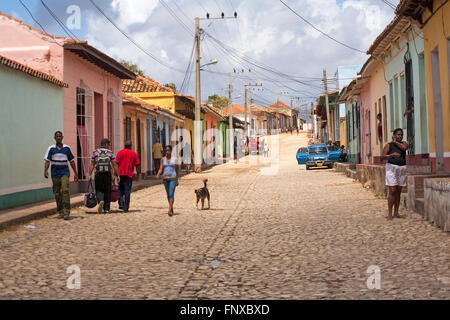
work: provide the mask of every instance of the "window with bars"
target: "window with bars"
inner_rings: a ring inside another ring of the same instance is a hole
[[[108,91],[108,103],[107,101],[108,109],[108,128],[109,138],[111,141],[112,148],[114,153],[117,153],[120,149],[121,146],[120,141],[120,99],[115,95],[113,90],[110,88]]]
[[[132,126],[131,119],[130,117],[126,117],[125,120],[125,137],[125,141],[130,140],[131,140],[131,128]]]
[[[81,81],[81,87],[76,87],[76,110],[77,138],[77,155],[78,179],[84,179],[88,176],[88,172],[90,164],[90,153],[93,147],[92,134],[93,130],[92,105],[92,91],[85,85]]]

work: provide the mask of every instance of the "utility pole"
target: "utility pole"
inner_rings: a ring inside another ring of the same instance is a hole
[[[327,122],[326,129],[327,127],[326,133],[327,133],[326,137],[327,141],[324,142],[327,144],[331,134],[331,122],[329,108],[328,91],[327,80],[326,69],[323,69],[324,82],[325,92],[326,114],[327,112]]]
[[[225,17],[225,15],[222,11],[221,18],[211,18],[208,12],[206,15],[206,19],[197,17],[195,19],[195,49],[196,71],[196,80],[195,103],[195,110],[194,133],[194,138],[195,142],[194,147],[194,155],[195,173],[201,173],[202,155],[202,136],[201,107],[201,98],[200,75],[201,68],[200,61],[201,60],[200,53],[200,20],[219,19],[228,19],[237,18],[237,14],[238,13],[234,12],[234,17]],[[213,62],[205,65],[204,66],[217,63],[217,61]]]
[[[247,99],[247,85],[244,85],[244,98],[245,102],[244,106],[245,110],[245,120],[244,124],[245,128],[245,135],[248,139],[249,133],[248,133],[247,116],[247,106],[248,108]]]
[[[200,112],[201,106],[201,98],[200,75],[200,36],[199,19],[197,16],[195,19],[195,25],[196,59],[196,82],[195,105],[195,117],[194,134],[195,140],[194,147],[194,153],[195,173],[201,173],[202,155],[202,143],[201,116]]]
[[[229,91],[229,115],[230,143],[230,158],[233,159],[234,159],[234,139],[233,124],[232,101],[232,89],[231,78],[231,74],[229,71],[228,75],[228,79],[229,85],[228,83]]]

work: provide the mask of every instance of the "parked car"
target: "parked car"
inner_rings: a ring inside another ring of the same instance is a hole
[[[308,148],[306,147],[302,147],[298,149],[296,156],[298,164],[306,164],[306,160],[308,155]]]
[[[341,150],[338,146],[334,145],[330,146],[327,146],[329,156],[329,160],[333,161],[334,162],[338,162],[341,154]]]
[[[327,146],[323,144],[314,144],[304,148],[299,148],[296,156],[298,164],[306,164],[306,170],[310,170],[311,167],[323,167],[325,166],[329,168],[333,168],[334,161],[330,160]]]

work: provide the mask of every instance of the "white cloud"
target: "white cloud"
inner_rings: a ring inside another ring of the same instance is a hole
[[[244,82],[253,81],[262,82],[267,89],[262,93],[257,94],[260,98],[272,101],[277,97],[272,92],[290,91],[293,95],[306,96],[317,95],[321,89],[320,81],[308,80],[312,86],[305,86],[289,79],[281,79],[242,60],[242,53],[266,65],[291,75],[320,78],[325,67],[331,76],[339,65],[363,64],[368,57],[340,45],[319,33],[296,16],[279,2],[271,0],[248,0],[239,2],[232,0],[238,15],[238,19],[201,21],[200,25],[205,31],[224,43],[239,51],[225,54],[223,50],[206,35],[202,41],[202,61],[217,59],[220,63],[204,68],[210,71],[224,73],[232,72],[233,68],[244,69],[252,69],[252,73],[237,76],[233,75],[233,87],[236,95],[242,94]],[[127,28],[129,35],[147,50],[168,64],[180,70],[186,70],[194,39],[157,1],[132,0],[109,0],[114,13],[121,27]],[[358,49],[365,51],[394,16],[393,10],[378,0],[348,0],[338,3],[334,0],[300,0],[288,2],[290,6],[318,28],[340,41]],[[88,41],[116,58],[130,60],[136,63],[153,78],[161,83],[175,82],[179,87],[184,77],[184,72],[177,72],[161,65],[142,52],[94,11],[87,20],[89,31]],[[189,0],[165,0],[183,22],[193,30],[194,16],[204,17],[207,10],[212,17],[218,17],[223,10],[228,17],[233,11],[228,1],[212,0],[199,1],[203,6]],[[202,72],[202,99],[214,93],[227,94],[218,90],[227,87],[227,76]],[[188,94],[194,94],[195,75],[192,74]],[[238,79],[245,76],[251,77],[247,79]],[[270,82],[269,78],[278,80]]]
[[[119,13],[119,24],[122,26],[127,26],[136,23],[144,23],[152,14],[154,10],[158,4],[158,0],[112,0],[111,6],[115,12]]]

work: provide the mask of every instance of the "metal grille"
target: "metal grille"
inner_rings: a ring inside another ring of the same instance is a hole
[[[111,110],[107,111],[112,113],[108,116],[111,117],[109,133],[112,140],[113,152],[116,153],[120,150],[121,145],[120,136],[120,99],[115,95],[113,90],[109,88],[108,93],[108,104],[111,103]]]
[[[90,161],[90,153],[93,149],[94,142],[93,139],[93,127],[92,104],[92,91],[82,80],[77,90],[77,96],[76,100],[77,106],[77,150],[79,173],[79,178],[83,179],[88,176]]]

